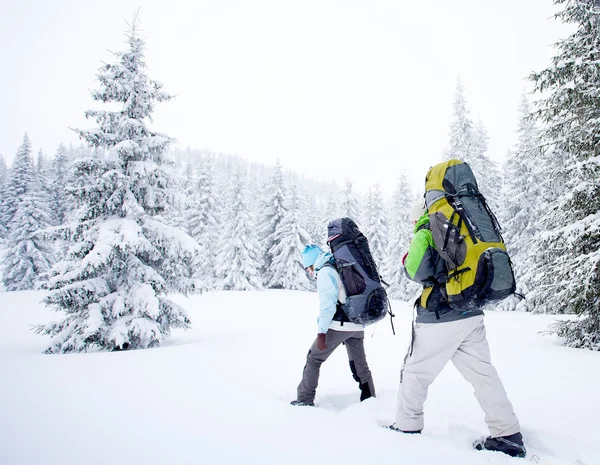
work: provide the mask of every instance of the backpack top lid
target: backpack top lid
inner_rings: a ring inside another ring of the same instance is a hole
[[[328,224],[328,243],[338,265],[342,262],[350,263],[355,262],[366,274],[373,281],[379,283],[380,279],[376,264],[371,253],[367,240],[354,221],[351,218],[346,217],[333,220]]]
[[[351,218],[346,217],[340,218],[330,221],[328,225],[328,237],[327,242],[334,251],[338,244],[345,241],[355,239],[363,235],[362,234],[355,222]]]
[[[426,204],[428,208],[437,201],[449,195],[459,195],[463,193],[468,195],[474,192],[479,192],[477,182],[473,173],[469,165],[457,159],[451,159],[433,166],[429,170],[426,176],[425,188],[426,192]]]

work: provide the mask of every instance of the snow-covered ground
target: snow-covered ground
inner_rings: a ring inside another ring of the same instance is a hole
[[[409,342],[411,311],[410,305],[394,301],[396,337],[385,320],[367,330],[366,349],[379,397],[360,403],[357,385],[352,379],[343,347],[323,365],[315,408],[289,406],[302,372],[306,353],[316,333],[317,294],[287,291],[211,293],[179,301],[187,307],[195,328],[174,334],[161,348],[141,351],[63,355],[42,355],[48,340],[31,332],[30,325],[59,318],[41,304],[43,292],[0,293],[0,465],[184,464],[379,464],[470,465],[519,463],[600,465],[600,353],[564,348],[555,337],[539,335],[555,317],[516,313],[487,313],[486,321],[493,359],[519,418],[530,455],[525,459],[514,459],[498,453],[472,451],[471,442],[488,432],[471,388],[450,364],[429,390],[424,435],[404,435],[380,427],[393,422],[400,366]]]

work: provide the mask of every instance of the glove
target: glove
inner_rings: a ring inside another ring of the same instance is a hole
[[[319,333],[317,336],[317,340],[316,344],[318,349],[320,350],[324,350],[328,347],[326,343],[326,334],[324,333]]]

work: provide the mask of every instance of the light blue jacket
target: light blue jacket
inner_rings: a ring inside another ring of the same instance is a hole
[[[333,255],[328,252],[323,252],[318,256],[314,266],[317,279],[317,290],[319,299],[320,309],[319,315],[317,320],[318,330],[319,333],[327,333],[327,332],[335,314],[337,305],[339,292],[337,271],[332,266],[323,266],[332,261]]]

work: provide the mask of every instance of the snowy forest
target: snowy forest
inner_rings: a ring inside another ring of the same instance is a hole
[[[326,248],[327,223],[336,217],[353,217],[366,236],[392,299],[412,300],[420,289],[405,277],[401,262],[413,232],[408,216],[410,205],[424,193],[412,190],[413,181],[399,171],[394,195],[387,199],[378,184],[359,192],[351,179],[333,179],[328,184],[293,172],[278,162],[274,167],[250,162],[241,157],[202,150],[173,148],[174,135],[157,132],[149,125],[154,107],[172,96],[148,75],[144,55],[145,41],[131,28],[126,49],[114,54],[114,62],[101,66],[93,100],[112,109],[83,111],[94,126],[77,130],[83,145],[37,149],[34,134],[25,134],[10,167],[0,154],[0,267],[4,291],[47,289],[45,304],[62,312],[62,321],[36,327],[37,332],[53,337],[48,353],[87,351],[91,346],[112,350],[154,347],[174,328],[186,328],[192,323],[186,314],[169,296],[217,290],[254,291],[266,289],[312,290],[314,286],[302,267],[300,253],[304,245],[312,242]],[[550,327],[569,346],[600,351],[600,5],[590,1],[557,2],[565,6],[556,19],[575,25],[573,33],[556,45],[556,54],[549,66],[528,76],[534,92],[523,95],[518,119],[518,142],[506,155],[505,163],[499,166],[489,158],[485,123],[470,111],[463,83],[457,81],[447,142],[430,165],[455,157],[470,164],[486,199],[500,221],[517,280],[517,290],[524,298],[511,297],[494,308],[498,310],[573,315]]]

